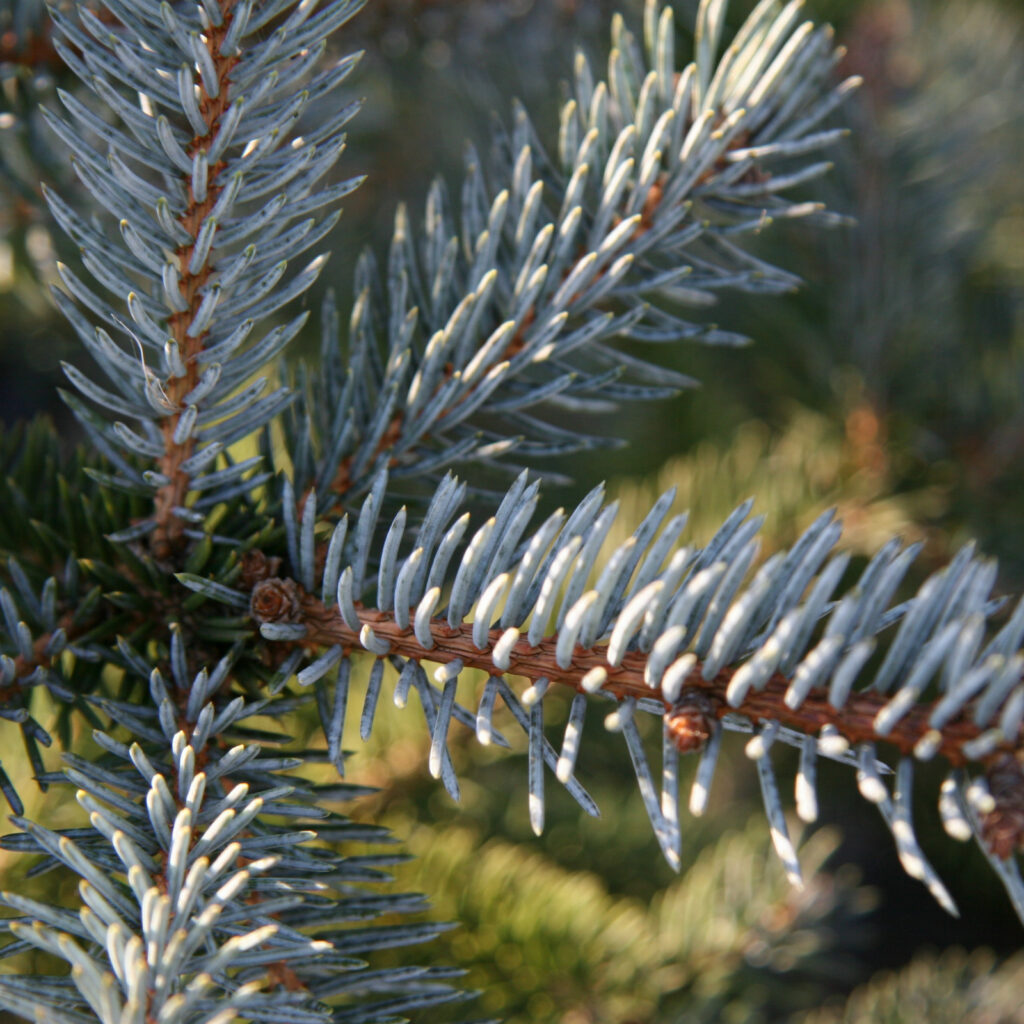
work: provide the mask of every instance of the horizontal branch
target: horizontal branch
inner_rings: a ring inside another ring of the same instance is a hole
[[[506,631],[494,627],[487,632],[487,644],[481,648],[474,643],[472,622],[452,627],[443,617],[433,617],[428,626],[434,646],[424,647],[412,626],[401,628],[392,614],[355,605],[363,631],[358,632],[345,622],[336,606],[332,608],[305,592],[293,580],[274,578],[259,582],[252,592],[252,615],[260,622],[292,622],[304,624],[307,631],[302,643],[319,647],[338,645],[347,650],[365,650],[368,636],[389,645],[389,653],[407,658],[444,664],[456,661],[485,672],[518,675],[535,682],[543,678],[586,692],[583,679],[596,669],[607,675],[599,689],[618,698],[661,700],[668,716],[678,705],[665,699],[660,686],[650,687],[643,681],[647,655],[638,651],[628,651],[617,666],[608,664],[606,643],[587,648],[576,645],[565,668],[556,659],[557,635],[545,637],[534,647],[524,635],[502,651],[502,666],[496,665],[495,650]],[[708,705],[718,719],[734,712],[755,722],[775,722],[811,735],[830,725],[852,745],[883,740],[907,755],[930,730],[928,720],[935,705],[925,701],[908,711],[889,735],[879,737],[874,728],[875,717],[888,701],[885,694],[870,691],[851,694],[842,708],[836,709],[829,702],[825,691],[809,694],[797,709],[790,708],[783,699],[791,680],[777,671],[760,691],[752,691],[735,707],[726,702],[725,693],[738,665],[725,667],[710,680],[702,678],[703,663],[697,659],[684,682],[683,693],[697,691],[709,696]],[[967,757],[961,748],[982,733],[963,711],[943,727],[936,752],[954,766],[994,763],[1020,748],[1006,742],[981,759]]]

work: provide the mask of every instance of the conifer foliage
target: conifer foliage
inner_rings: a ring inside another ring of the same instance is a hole
[[[370,736],[385,688],[401,708],[415,695],[430,735],[429,772],[460,797],[448,738],[457,728],[504,747],[523,732],[531,826],[543,830],[547,787],[561,784],[589,814],[598,809],[575,770],[588,714],[622,737],[641,800],[666,860],[679,867],[682,813],[705,813],[724,730],[747,732],[773,844],[793,884],[802,882],[772,756],[776,742],[797,747],[796,816],[816,821],[818,758],[843,761],[890,828],[902,863],[953,914],[956,907],[916,839],[911,801],[917,762],[941,759],[949,768],[936,800],[950,837],[978,841],[1024,920],[1024,890],[1017,858],[1024,843],[1024,606],[994,599],[995,566],[968,546],[904,600],[899,589],[918,551],[894,539],[854,573],[833,512],[825,511],[790,549],[761,558],[752,501],[737,508],[701,547],[664,494],[623,544],[606,549],[617,510],[598,485],[575,508],[539,515],[541,458],[602,443],[570,426],[575,415],[665,397],[692,382],[623,348],[620,342],[737,344],[747,340],[685,315],[720,290],[780,294],[798,281],[750,252],[749,240],[782,218],[829,226],[840,218],[788,193],[829,170],[820,153],[842,138],[833,116],[857,80],[838,81],[831,31],[803,20],[800,4],[761,0],[733,39],[724,39],[724,0],[701,0],[692,63],[678,61],[673,10],[649,0],[636,33],[616,17],[605,70],[580,53],[552,144],[518,106],[485,157],[470,149],[457,202],[440,181],[430,191],[422,227],[400,206],[389,252],[360,259],[352,310],[326,300],[316,361],[281,360],[308,320],[295,304],[324,271],[323,243],[357,181],[335,174],[355,104],[340,95],[359,55],[335,57],[361,0],[107,0],[53,5],[47,40],[77,79],[44,115],[81,183],[74,193],[45,189],[50,213],[81,253],[52,293],[84,349],[67,366],[67,402],[89,437],[89,453],[68,454],[45,423],[17,429],[1,439],[0,714],[19,725],[39,784],[72,784],[92,827],[53,832],[29,820],[8,774],[0,782],[18,828],[2,844],[80,879],[74,909],[6,893],[9,958],[38,948],[69,964],[70,973],[0,979],[0,1005],[27,1019],[64,1022],[385,1022],[461,996],[447,967],[368,967],[371,951],[425,940],[445,926],[394,918],[423,909],[420,897],[365,887],[384,878],[386,831],[353,823],[328,806],[361,791],[350,782],[310,783],[301,769],[326,762],[344,772],[344,740]],[[275,730],[309,702],[319,710],[319,734],[303,749]],[[544,723],[547,695],[573,690],[568,722],[556,737]],[[39,686],[59,709],[52,735],[35,718]],[[680,809],[680,755],[696,758],[695,782]],[[349,701],[354,665],[371,666],[361,708]],[[64,770],[47,771],[39,750],[58,742]],[[660,721],[660,749],[648,750],[642,718]],[[73,747],[84,727],[94,728],[91,755]]]

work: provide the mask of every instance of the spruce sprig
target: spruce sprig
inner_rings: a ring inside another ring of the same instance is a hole
[[[0,1004],[53,1022],[388,1021],[457,996],[446,967],[367,969],[361,954],[427,938],[444,925],[376,921],[422,909],[419,897],[365,892],[389,857],[343,855],[336,843],[386,839],[324,807],[358,788],[303,778],[326,762],[342,772],[353,664],[371,664],[359,732],[368,737],[386,679],[401,706],[415,689],[431,736],[429,770],[458,798],[449,734],[461,722],[486,743],[506,744],[497,710],[526,735],[530,824],[543,829],[548,769],[589,814],[598,807],[574,773],[588,707],[604,705],[606,728],[623,736],[644,806],[668,863],[680,865],[679,754],[699,755],[689,811],[705,812],[724,729],[748,732],[774,846],[795,885],[801,878],[771,756],[776,741],[800,748],[794,800],[801,820],[817,819],[817,758],[847,762],[891,829],[904,868],[956,912],[914,833],[911,794],[916,763],[940,757],[948,766],[938,808],[951,837],[978,840],[1024,920],[1018,853],[1024,839],[1024,601],[1007,610],[993,594],[997,569],[968,545],[906,600],[899,590],[917,551],[892,540],[854,575],[833,513],[823,513],[790,549],[761,560],[751,502],[736,508],[705,544],[682,544],[687,523],[664,494],[625,542],[603,551],[617,511],[597,486],[575,508],[538,519],[540,484],[525,471],[472,523],[485,499],[471,473],[598,444],[575,427],[574,414],[659,398],[689,382],[611,345],[615,341],[736,343],[744,340],[680,313],[725,288],[772,294],[794,287],[796,278],[750,254],[748,239],[780,217],[834,223],[819,205],[782,196],[828,170],[813,155],[843,134],[824,125],[856,82],[835,83],[831,30],[800,22],[800,4],[762,0],[721,55],[725,0],[701,0],[692,63],[677,71],[672,10],[647,0],[641,42],[616,18],[605,81],[579,56],[551,156],[522,108],[487,160],[470,153],[457,215],[439,183],[431,192],[420,237],[401,208],[384,275],[362,259],[346,339],[328,302],[319,364],[278,371],[278,359],[307,321],[285,310],[319,277],[327,256],[318,251],[356,179],[327,184],[356,105],[336,99],[357,58],[327,59],[327,39],[359,9],[360,0],[201,0],[200,4],[109,0],[53,8],[54,47],[83,85],[46,116],[95,207],[89,211],[48,190],[51,213],[81,251],[81,268],[62,266],[56,298],[105,383],[68,364],[69,403],[94,449],[89,457],[63,455],[45,426],[5,439],[0,610],[0,713],[20,725],[39,783],[73,783],[91,828],[54,832],[27,820],[8,776],[0,778],[21,830],[3,843],[80,876],[80,906],[73,912],[11,893],[8,957],[39,947],[70,964],[70,977],[4,979]],[[46,769],[32,691],[41,685],[62,703],[63,772]],[[546,699],[561,685],[575,692],[558,750],[545,729]],[[302,748],[283,726],[315,700],[320,744]],[[95,725],[96,758],[69,748],[79,719]],[[474,708],[457,699],[468,669],[488,676]],[[658,772],[639,721],[648,714],[662,727]]]
[[[297,489],[316,486],[322,508],[365,493],[379,469],[420,480],[458,462],[511,465],[608,442],[550,422],[550,410],[612,412],[617,402],[654,400],[694,385],[692,379],[609,344],[618,337],[653,343],[746,344],[746,337],[680,316],[681,307],[703,305],[724,289],[776,295],[798,285],[798,278],[749,254],[740,241],[782,219],[802,218],[821,225],[842,221],[820,203],[788,200],[785,191],[823,175],[831,164],[806,158],[839,142],[846,130],[820,125],[860,81],[854,76],[834,85],[835,50],[830,29],[799,21],[799,7],[762,0],[721,58],[717,52],[725,5],[702,4],[695,60],[677,72],[673,9],[647,5],[642,41],[615,17],[605,79],[598,79],[584,53],[576,54],[571,97],[561,109],[557,149],[550,155],[524,107],[515,105],[511,128],[496,133],[489,161],[469,146],[457,212],[442,179],[432,185],[418,238],[405,205],[399,207],[384,271],[368,250],[358,264],[347,346],[340,343],[338,314],[328,299],[321,352],[315,372],[298,371],[303,401],[284,416]]]

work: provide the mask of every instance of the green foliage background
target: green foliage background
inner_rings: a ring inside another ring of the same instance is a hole
[[[1024,587],[1024,189],[1021,178],[1024,11],[1013,3],[815,0],[811,13],[832,20],[849,50],[846,69],[868,79],[854,109],[855,134],[837,158],[832,205],[859,221],[827,238],[792,228],[772,239],[808,282],[803,293],[756,307],[734,297],[707,317],[757,338],[747,351],[690,348],[664,354],[669,364],[704,381],[701,391],[629,411],[615,426],[632,441],[626,451],[598,451],[551,468],[585,483],[609,477],[632,525],[653,495],[674,484],[699,540],[740,500],[754,493],[769,543],[789,543],[826,505],[837,504],[848,527],[845,542],[861,555],[895,532],[926,542],[922,576],[971,536],[1002,562],[1004,591]],[[463,923],[438,943],[437,959],[466,966],[470,984],[483,990],[480,1013],[501,1014],[511,1024],[649,1024],[714,1021],[896,1022],[909,1021],[1020,1022],[1024,974],[1020,931],[975,850],[938,844],[936,865],[965,911],[962,922],[950,922],[899,869],[888,836],[842,772],[823,780],[849,796],[803,845],[811,882],[804,893],[790,892],[774,857],[739,742],[716,778],[709,817],[692,822],[684,838],[684,872],[675,878],[659,858],[621,750],[594,737],[581,771],[606,814],[603,822],[586,819],[563,793],[552,794],[545,837],[533,839],[526,815],[525,772],[508,770],[507,757],[452,739],[465,799],[456,808],[424,772],[427,735],[392,715],[364,747],[353,734],[348,778],[380,787],[351,813],[392,826],[417,857],[397,870],[401,883],[429,892],[438,914]],[[516,94],[550,127],[574,40],[600,54],[611,5],[607,0],[377,0],[357,21],[344,46],[368,49],[358,88],[367,98],[340,173],[368,172],[370,181],[348,201],[326,280],[344,296],[358,249],[385,240],[398,199],[419,203],[434,172],[456,177],[463,139],[484,134],[492,109],[503,116]],[[7,423],[42,409],[67,423],[52,389],[75,343],[44,294],[64,240],[52,231],[30,170],[41,159],[51,181],[68,182],[68,171],[39,127],[21,115],[62,78],[60,67],[18,65],[5,40],[0,86],[0,414]],[[52,826],[74,823],[76,808],[53,801],[28,809]],[[10,854],[0,854],[4,885],[46,892],[47,881],[12,878]],[[838,844],[860,874],[830,868]],[[677,3],[678,24],[691,24],[696,2]],[[922,840],[937,826],[922,803]],[[551,487],[547,499],[568,502],[575,492]],[[730,16],[738,22],[749,6],[736,2]],[[941,951],[954,944],[988,952]]]

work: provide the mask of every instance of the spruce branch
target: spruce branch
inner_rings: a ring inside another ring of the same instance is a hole
[[[785,822],[769,751],[778,740],[802,751],[795,789],[797,815],[806,822],[817,819],[816,760],[821,755],[855,766],[860,793],[876,806],[893,832],[901,862],[953,914],[955,905],[918,845],[911,819],[914,764],[943,757],[949,769],[938,801],[945,828],[955,839],[978,838],[1021,912],[1024,896],[1016,856],[1023,848],[1024,600],[996,631],[990,623],[1004,602],[990,598],[996,568],[966,545],[945,569],[928,576],[911,599],[892,603],[918,549],[890,541],[854,580],[845,580],[850,557],[833,552],[842,532],[831,511],[822,515],[792,546],[755,568],[761,519],[750,519],[751,501],[734,510],[705,547],[677,547],[687,517],[666,518],[674,493],[662,495],[640,526],[599,565],[599,551],[617,513],[598,487],[570,514],[559,511],[535,528],[530,521],[540,494],[522,473],[489,519],[471,534],[468,515],[458,516],[464,489],[447,476],[435,493],[414,540],[405,541],[406,510],[397,512],[381,544],[375,538],[387,480],[380,475],[351,529],[347,517],[333,527],[327,549],[317,552],[313,494],[301,520],[284,516],[291,575],[273,575],[270,562],[247,596],[186,575],[178,578],[201,595],[238,604],[246,599],[263,637],[309,653],[297,681],[307,686],[338,672],[335,693],[318,699],[330,758],[340,767],[351,655],[362,652],[377,660],[360,722],[364,737],[371,729],[386,661],[397,669],[396,704],[417,690],[431,735],[430,771],[457,800],[460,790],[446,745],[452,717],[472,727],[485,744],[495,737],[493,713],[499,695],[528,737],[531,823],[539,833],[544,823],[544,764],[590,814],[598,808],[573,775],[589,696],[613,700],[605,728],[624,735],[651,824],[670,863],[679,864],[678,754],[696,751],[702,757],[689,807],[703,814],[723,728],[754,733],[745,749],[757,765],[773,840],[794,882],[801,876]],[[577,691],[559,755],[544,736],[544,701],[555,683]],[[635,718],[638,713],[657,714],[663,724],[663,777],[660,797]],[[479,669],[489,676],[476,713],[456,701],[460,673]],[[517,697],[504,676],[521,676],[530,685]],[[282,507],[293,508],[291,485],[284,484]],[[421,666],[436,663],[435,688]]]
[[[776,670],[757,692],[748,692],[738,704],[730,704],[725,697],[740,666],[725,667],[707,681],[701,659],[687,659],[688,671],[673,674],[672,686],[680,686],[675,700],[667,700],[662,687],[645,684],[646,653],[629,650],[615,667],[609,664],[609,643],[599,643],[584,649],[577,643],[569,656],[558,657],[559,635],[547,636],[534,645],[521,636],[511,645],[506,630],[492,627],[484,634],[471,622],[453,628],[444,615],[422,620],[418,635],[413,626],[399,627],[393,614],[353,604],[359,628],[349,626],[336,607],[332,609],[289,579],[271,578],[258,583],[252,593],[252,617],[259,623],[295,623],[306,627],[301,642],[319,648],[341,648],[343,654],[387,648],[388,656],[447,665],[457,662],[461,667],[493,674],[498,671],[526,680],[532,685],[557,682],[583,694],[595,692],[596,680],[601,678],[600,691],[618,700],[651,701],[662,703],[667,725],[682,752],[704,747],[688,738],[691,731],[703,728],[690,717],[718,719],[737,713],[759,726],[773,721],[802,734],[814,734],[829,726],[838,731],[850,747],[877,740],[874,722],[889,700],[879,692],[852,693],[840,709],[830,705],[826,692],[809,694],[797,708],[788,707],[785,698],[793,680]],[[910,708],[884,741],[908,755],[925,738],[940,698]],[[962,748],[980,737],[983,728],[960,715],[942,728],[941,737],[932,743],[935,754],[958,768],[970,760]],[[998,763],[1015,748],[1004,738],[978,762],[985,765]]]
[[[521,107],[487,161],[470,151],[458,211],[435,184],[419,236],[400,207],[385,273],[363,258],[345,346],[332,300],[325,307],[321,366],[302,366],[274,390],[275,364],[307,317],[279,315],[319,277],[323,253],[296,272],[292,263],[324,240],[355,180],[323,185],[344,149],[342,130],[359,105],[333,102],[357,57],[321,66],[328,39],[362,0],[202,0],[202,4],[106,0],[54,11],[54,47],[92,95],[59,92],[64,113],[46,115],[99,212],[91,216],[51,190],[51,212],[80,250],[85,273],[63,266],[56,300],[107,383],[68,365],[69,405],[98,453],[64,473],[45,432],[1,444],[3,508],[16,523],[0,522],[0,715],[20,725],[39,782],[73,784],[91,827],[57,832],[25,820],[1,844],[82,879],[74,911],[9,893],[3,898],[20,916],[0,957],[42,948],[70,964],[70,977],[0,979],[0,1006],[45,1020],[209,1024],[238,1017],[296,1023],[378,1024],[455,998],[447,967],[368,970],[362,953],[427,940],[446,925],[376,920],[423,909],[419,895],[367,891],[396,855],[351,855],[338,844],[387,838],[327,808],[366,790],[296,774],[327,762],[344,772],[354,664],[370,667],[358,731],[369,736],[389,670],[400,707],[416,692],[430,736],[429,770],[457,800],[460,788],[449,743],[453,719],[500,746],[498,705],[525,735],[530,825],[544,829],[546,767],[590,815],[599,808],[575,774],[590,706],[604,704],[606,730],[623,736],[645,810],[668,863],[681,865],[680,753],[699,756],[688,809],[704,814],[725,730],[747,733],[774,845],[791,882],[802,880],[773,761],[776,742],[800,750],[793,795],[800,820],[818,819],[817,759],[846,763],[892,832],[901,863],[953,914],[957,909],[915,835],[912,800],[916,763],[943,759],[938,811],[951,838],[978,842],[1024,921],[1024,608],[992,597],[997,568],[968,546],[904,598],[916,549],[892,539],[861,569],[837,549],[843,528],[827,511],[790,548],[761,561],[752,501],[733,511],[704,545],[680,546],[687,523],[663,494],[624,543],[607,544],[618,511],[598,486],[576,507],[535,522],[540,485],[522,472],[478,524],[470,519],[468,486],[442,471],[468,459],[485,468],[602,443],[577,431],[570,415],[660,397],[691,382],[611,346],[613,341],[739,343],[745,339],[680,314],[730,288],[773,295],[798,282],[748,251],[748,239],[779,217],[835,223],[819,204],[782,198],[829,168],[810,157],[843,135],[821,127],[857,81],[835,82],[832,31],[799,22],[800,4],[762,0],[720,57],[725,2],[701,0],[693,63],[677,72],[672,11],[647,0],[642,44],[616,18],[605,81],[580,56],[551,156]],[[37,685],[98,724],[99,758],[66,751],[63,772],[47,771],[38,748],[51,742],[30,709]],[[323,734],[306,750],[280,724],[315,702]],[[573,691],[559,746],[549,739],[551,696]],[[487,675],[474,706],[465,701],[467,668]],[[423,501],[396,509],[405,478]],[[648,748],[651,722],[661,734],[659,772]],[[278,417],[284,428],[285,459],[272,454]],[[19,813],[18,796],[0,768],[0,789]],[[262,452],[250,459],[230,449],[246,438]],[[270,466],[288,466],[272,493]]]
[[[28,759],[43,790],[45,773],[40,748],[53,745],[52,733],[39,722],[40,708],[32,709],[32,693],[37,687],[48,691],[62,709],[57,719],[58,733],[66,742],[68,730],[68,713],[72,707],[82,710],[81,696],[96,685],[101,654],[94,642],[105,634],[104,617],[99,613],[100,589],[80,587],[77,564],[69,557],[61,576],[49,576],[38,590],[18,560],[11,557],[0,571],[0,579],[6,577],[11,585],[0,584],[0,717],[19,725]],[[10,777],[0,766],[0,791],[16,815],[25,809]],[[68,658],[74,661],[69,671],[66,666]]]
[[[859,82],[833,82],[836,52],[829,29],[798,23],[798,7],[762,0],[725,54],[717,56],[725,5],[701,4],[696,57],[681,73],[676,68],[673,12],[649,0],[642,43],[616,18],[606,80],[597,81],[585,56],[577,55],[571,99],[562,107],[557,155],[548,156],[525,109],[516,105],[511,133],[497,133],[490,163],[469,148],[458,212],[441,180],[431,188],[420,238],[416,238],[405,206],[399,206],[385,274],[368,251],[359,263],[347,345],[341,343],[337,313],[328,300],[319,366],[296,377],[305,401],[284,416],[298,489],[317,488],[322,507],[359,498],[382,467],[396,476],[435,476],[454,461],[541,457],[609,442],[551,422],[549,412],[611,411],[620,400],[651,400],[693,385],[691,378],[610,346],[618,337],[649,342],[745,343],[747,338],[678,316],[678,306],[705,305],[726,289],[775,294],[794,288],[797,278],[752,256],[743,247],[744,236],[764,231],[775,218],[802,218],[834,224],[820,203],[790,201],[781,194],[826,172],[830,165],[807,157],[841,139],[843,130],[818,131],[818,125]]]
[[[253,329],[314,283],[327,257],[319,255],[297,274],[287,276],[289,263],[325,237],[338,214],[319,215],[358,184],[354,179],[324,188],[319,184],[343,151],[342,127],[356,110],[352,104],[300,135],[302,120],[343,82],[357,61],[346,57],[324,70],[312,70],[325,48],[321,38],[343,23],[360,7],[360,0],[340,0],[263,10],[232,0],[191,9],[152,2],[130,6],[114,0],[104,5],[114,24],[106,24],[83,6],[76,22],[54,11],[59,53],[97,97],[101,111],[120,120],[114,126],[72,94],[60,93],[68,118],[49,114],[49,123],[71,152],[78,175],[119,227],[116,235],[84,219],[53,192],[47,195],[54,217],[81,249],[84,265],[101,289],[114,294],[114,306],[63,265],[58,304],[115,390],[101,388],[72,366],[66,375],[88,400],[137,424],[111,423],[76,400],[69,402],[88,433],[117,469],[104,482],[152,498],[152,514],[118,533],[124,541],[147,537],[157,559],[181,558],[186,537],[194,537],[203,512],[266,481],[255,459],[233,461],[226,447],[263,427],[293,399],[284,387],[266,394],[268,377],[248,380],[276,357],[306,320],[303,314],[251,341]],[[281,19],[268,39],[260,31],[279,14]]]
[[[71,977],[35,977],[31,997],[24,978],[0,981],[0,1004],[23,1018],[55,1020],[97,1019],[105,1024],[157,1020],[170,1024],[234,1020],[237,1015],[266,1020],[347,1024],[392,1021],[394,1015],[452,1000],[451,971],[441,968],[370,970],[351,953],[421,942],[448,926],[429,923],[373,924],[382,915],[407,915],[424,909],[420,895],[377,893],[361,885],[383,879],[388,856],[340,854],[310,844],[313,839],[389,842],[387,831],[358,825],[319,806],[324,801],[360,793],[356,786],[315,786],[281,772],[302,764],[301,759],[273,756],[254,744],[227,745],[227,737],[246,734],[245,720],[262,712],[262,705],[238,698],[219,708],[207,701],[218,692],[218,673],[201,672],[190,683],[185,709],[178,708],[158,670],[149,679],[154,709],[107,702],[114,721],[128,726],[141,741],[126,745],[105,731],[95,735],[107,756],[96,763],[68,754],[66,769],[52,780],[72,783],[93,827],[63,835],[18,818],[22,832],[3,838],[5,848],[42,853],[46,867],[64,866],[80,877],[78,913],[7,892],[0,899],[22,917],[3,922],[15,939],[0,951],[0,956],[11,957],[34,945],[71,965]]]
[[[179,542],[185,525],[173,510],[184,505],[190,479],[180,466],[195,453],[195,437],[190,435],[182,443],[177,440],[185,398],[199,383],[199,355],[205,346],[208,326],[196,332],[190,330],[205,296],[201,290],[210,278],[212,267],[208,260],[196,259],[200,229],[216,206],[225,188],[221,176],[227,165],[222,158],[209,165],[202,180],[202,170],[189,181],[187,205],[175,220],[191,241],[180,244],[175,254],[182,271],[178,283],[181,302],[166,322],[185,372],[183,376],[170,376],[163,385],[170,412],[160,423],[164,452],[156,468],[169,481],[158,487],[154,499],[156,524],[152,538],[154,555],[165,559]],[[196,169],[201,167],[229,105],[232,90],[230,76],[239,59],[236,52],[224,53],[224,44],[233,23],[233,0],[226,0],[221,7],[221,24],[209,26],[199,43],[207,55],[206,61],[199,60],[200,69],[212,66],[212,80],[208,84],[200,74],[195,99],[202,124],[193,126],[196,132],[185,151],[186,157]]]

